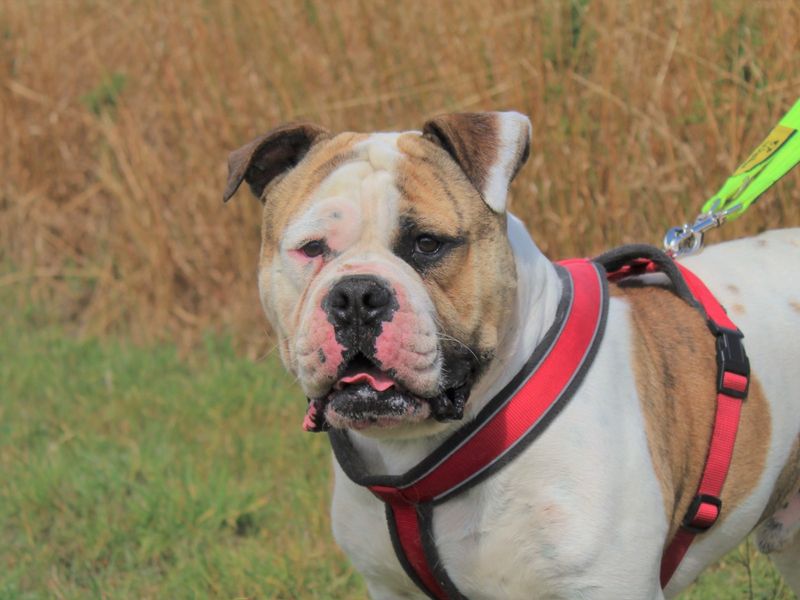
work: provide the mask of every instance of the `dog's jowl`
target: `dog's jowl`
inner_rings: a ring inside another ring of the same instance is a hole
[[[352,465],[334,464],[333,530],[337,541],[364,576],[372,598],[594,598],[671,598],[757,527],[759,547],[773,558],[791,587],[800,590],[800,229],[771,231],[755,238],[720,244],[681,262],[701,278],[744,334],[751,375],[729,471],[722,490],[719,522],[697,537],[664,591],[658,578],[662,556],[696,495],[715,419],[716,385],[715,343],[700,313],[654,275],[612,286],[603,317],[604,326],[565,402],[531,443],[515,449],[462,493],[415,508],[414,498],[402,499],[423,532],[418,543],[393,527],[374,481],[400,481],[409,471],[420,479],[434,454],[454,439],[465,442],[530,365],[539,347],[556,337],[579,294],[560,268],[541,254],[520,221],[506,210],[508,187],[530,153],[530,122],[519,113],[466,113],[437,116],[419,130],[399,133],[333,133],[309,123],[283,125],[231,154],[226,201],[244,181],[264,205],[258,283],[263,307],[277,335],[283,363],[297,378],[308,400],[304,429],[330,432],[335,447],[344,440],[363,474],[361,483],[352,481]]]

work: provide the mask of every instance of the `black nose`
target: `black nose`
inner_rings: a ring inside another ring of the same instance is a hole
[[[334,325],[341,327],[363,325],[374,325],[383,321],[389,320],[396,307],[396,303],[392,292],[387,283],[372,275],[358,275],[344,278],[335,284],[331,289],[325,301],[325,307]]]

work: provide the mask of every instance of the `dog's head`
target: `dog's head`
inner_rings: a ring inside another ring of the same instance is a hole
[[[508,185],[529,154],[530,124],[525,116],[513,112],[448,114],[426,122],[422,132],[335,135],[309,123],[284,125],[231,153],[225,200],[230,198],[244,180],[264,205],[258,285],[263,307],[277,334],[283,362],[298,379],[310,402],[305,427],[312,430],[325,426],[367,429],[392,427],[391,431],[431,429],[418,425],[461,418],[472,387],[494,356],[500,331],[514,303],[516,273],[507,238],[505,208]]]

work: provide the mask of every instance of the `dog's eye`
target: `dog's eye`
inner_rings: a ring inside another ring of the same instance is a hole
[[[415,241],[415,251],[424,255],[432,255],[437,253],[442,248],[442,244],[440,241],[429,235],[424,234],[417,237]]]
[[[312,240],[303,245],[300,250],[306,257],[311,258],[317,257],[321,255],[325,252],[325,245],[323,241],[319,240]]]

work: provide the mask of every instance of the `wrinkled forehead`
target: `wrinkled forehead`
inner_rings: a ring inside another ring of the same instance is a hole
[[[466,227],[464,205],[475,192],[458,168],[441,149],[423,139],[418,131],[364,134],[343,133],[317,145],[298,166],[279,183],[266,206],[265,217],[281,235],[283,245],[293,246],[320,235],[329,236],[332,245],[342,247],[356,240],[388,245],[398,226],[411,219],[419,226],[428,226],[446,234],[457,234]]]

